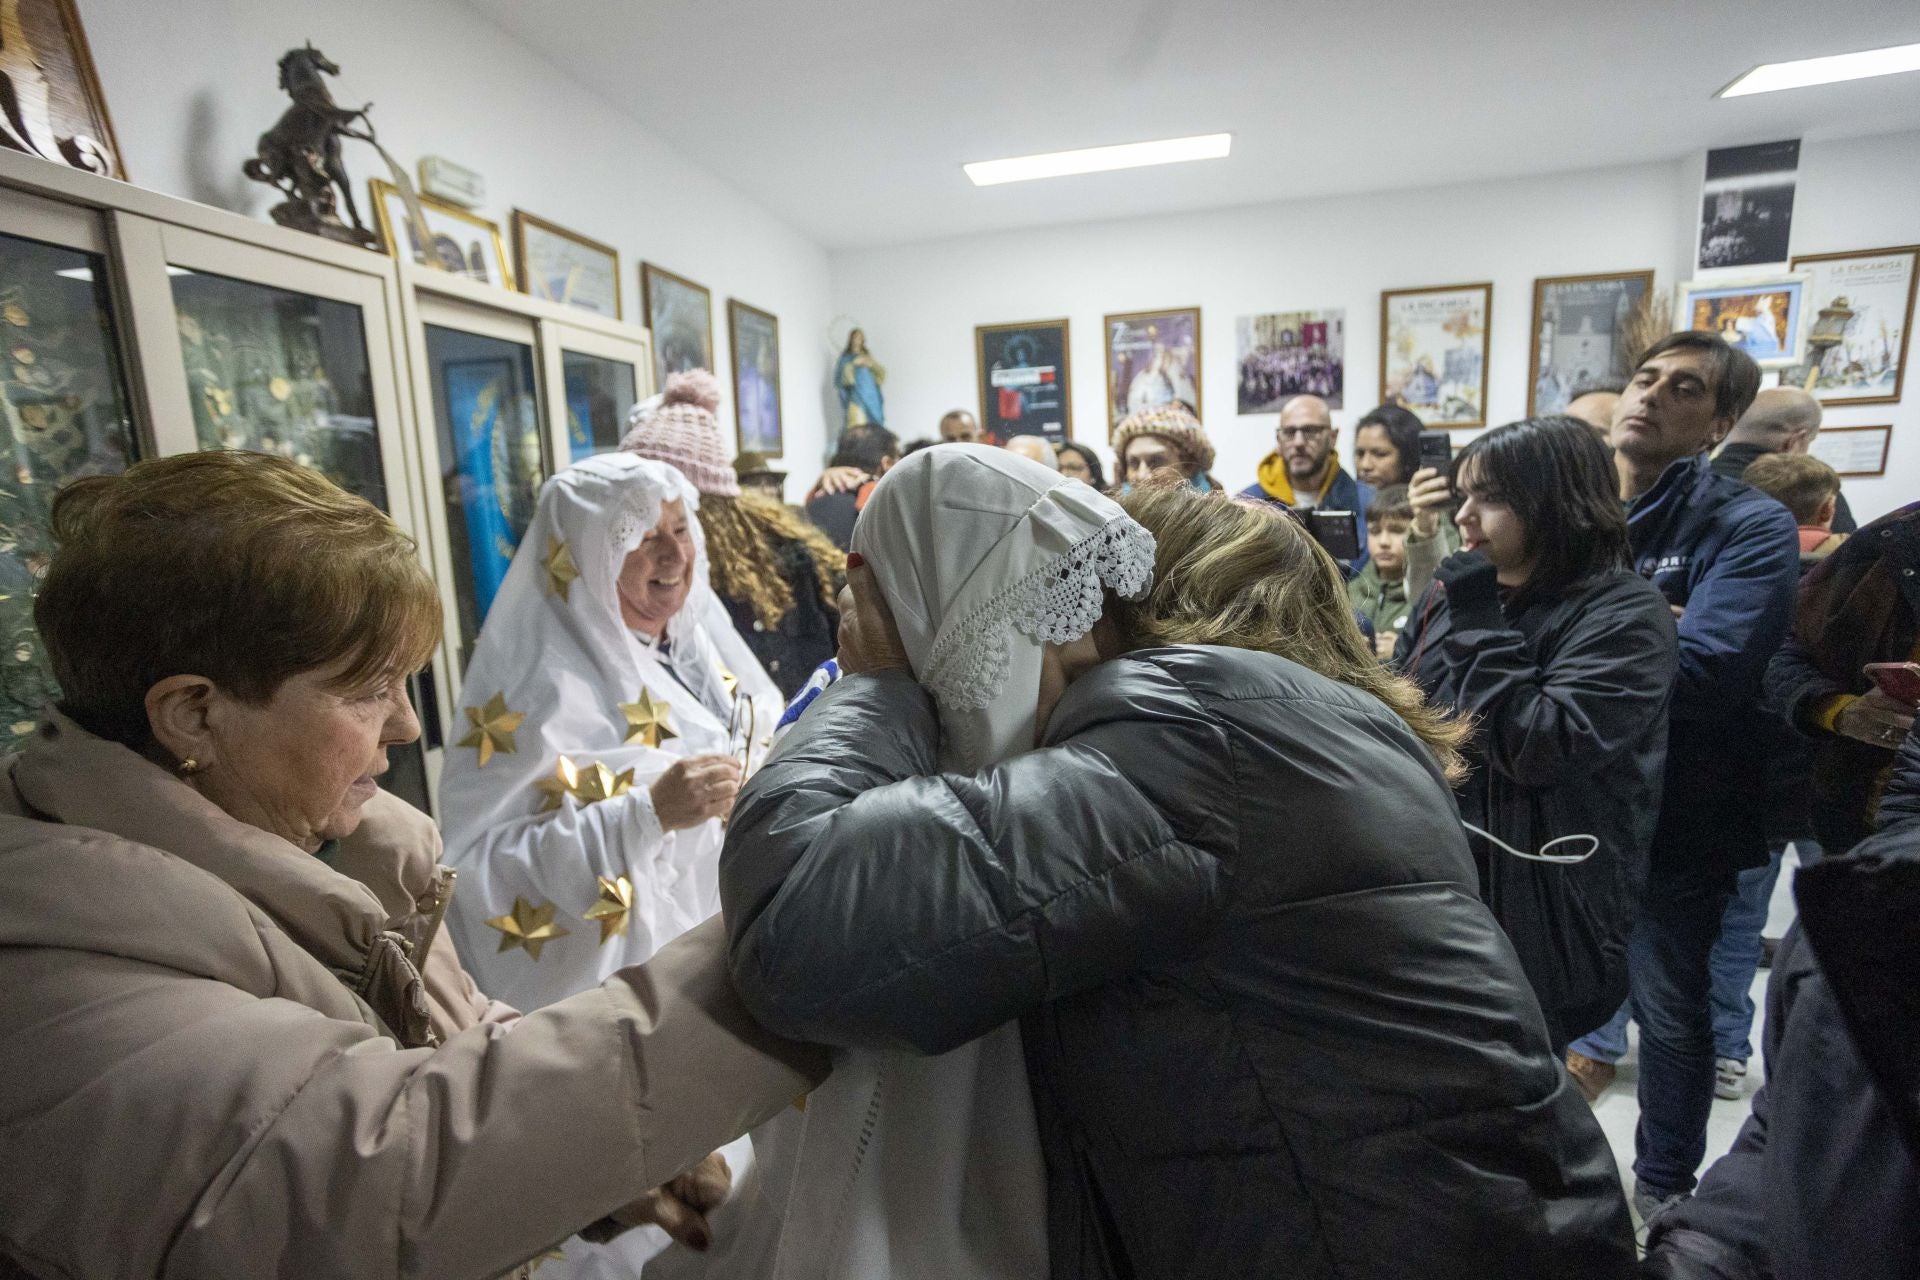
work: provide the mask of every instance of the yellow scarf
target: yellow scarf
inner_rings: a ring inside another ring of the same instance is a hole
[[[1283,458],[1277,449],[1265,457],[1257,467],[1257,480],[1268,496],[1291,507],[1296,503],[1296,494]],[[1329,457],[1325,478],[1319,489],[1315,505],[1324,500],[1332,485],[1339,470]]]

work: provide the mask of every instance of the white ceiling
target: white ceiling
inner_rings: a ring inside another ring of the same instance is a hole
[[[1710,95],[1756,63],[1920,41],[1920,0],[1534,0],[1321,0],[876,0],[467,0],[516,36],[824,246],[839,249],[1031,226],[1672,159],[1712,146],[1803,136],[1846,136],[1920,127],[1920,73],[1718,102]],[[959,168],[965,161],[1217,131],[1236,135],[1229,160],[975,189]]]

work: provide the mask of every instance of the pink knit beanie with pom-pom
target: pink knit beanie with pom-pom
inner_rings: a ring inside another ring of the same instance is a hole
[[[678,469],[702,495],[737,497],[742,492],[716,414],[721,398],[721,385],[708,370],[694,369],[669,375],[662,395],[635,406],[628,417],[629,428],[619,447],[646,458],[664,462]]]

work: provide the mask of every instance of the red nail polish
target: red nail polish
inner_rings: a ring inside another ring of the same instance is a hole
[[[856,569],[864,566],[865,562],[864,558],[859,552],[852,552],[848,555],[846,563],[849,570]]]

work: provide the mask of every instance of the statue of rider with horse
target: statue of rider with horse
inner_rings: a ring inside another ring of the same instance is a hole
[[[290,51],[279,60],[279,86],[294,100],[275,125],[258,139],[256,156],[242,165],[246,177],[275,186],[286,198],[269,213],[281,225],[357,245],[372,247],[377,241],[359,215],[341,153],[340,138],[348,137],[376,144],[367,112],[372,103],[354,111],[336,105],[324,76],[338,76],[340,69],[310,43]],[[338,202],[343,200],[352,226],[340,220]],[[365,126],[365,133],[349,127],[357,120]]]

